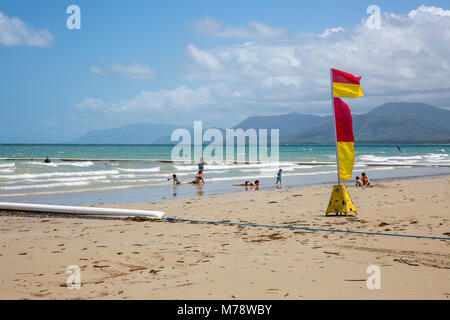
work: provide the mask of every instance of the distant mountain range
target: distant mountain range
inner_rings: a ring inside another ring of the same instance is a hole
[[[358,115],[354,114],[353,118],[355,141],[361,143],[450,143],[450,111],[421,103],[386,103],[365,114]],[[272,116],[253,116],[246,119],[232,128],[241,128],[245,130],[250,128],[259,129],[280,129],[280,144],[329,143],[334,143],[334,128],[331,116],[319,116],[296,113]],[[171,144],[170,138],[172,131],[180,126],[172,125],[145,123],[131,124],[118,128],[92,131],[72,142],[83,144]],[[183,127],[191,131],[193,128]]]

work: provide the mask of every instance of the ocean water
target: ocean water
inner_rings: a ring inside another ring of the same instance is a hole
[[[239,191],[231,184],[251,180],[261,179],[264,188],[273,188],[276,175],[279,168],[283,169],[283,187],[294,187],[320,183],[333,183],[336,179],[336,165],[298,165],[293,162],[335,162],[335,145],[291,145],[279,147],[279,161],[257,164],[233,164],[222,161],[211,161],[206,164],[204,174],[206,182],[205,186],[198,187],[190,185],[173,186],[169,179],[174,172],[182,182],[192,180],[197,171],[197,160],[193,163],[173,163],[122,161],[70,161],[53,160],[50,164],[44,164],[42,160],[31,160],[35,158],[43,158],[47,156],[54,159],[69,158],[98,159],[163,159],[170,160],[173,146],[169,145],[0,145],[0,158],[24,158],[28,160],[0,160],[0,201],[15,201],[69,204],[82,203],[145,201]],[[395,145],[357,145],[354,177],[364,171],[371,177],[378,179],[450,174],[450,168],[420,168],[385,166],[367,166],[368,163],[397,164],[450,164],[450,145],[403,145],[400,152]]]

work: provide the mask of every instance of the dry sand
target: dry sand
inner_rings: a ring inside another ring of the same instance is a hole
[[[450,241],[425,239],[264,228],[190,223],[172,223],[164,221],[133,221],[0,215],[0,299],[450,299]],[[450,237],[450,176],[435,178],[381,182],[369,188],[348,187],[349,192],[359,211],[358,217],[325,216],[324,212],[331,193],[331,186],[326,185],[295,189],[246,191],[225,195],[134,204],[118,205],[114,207],[163,210],[169,217],[267,224],[446,237]],[[81,289],[68,289],[65,284],[67,276],[66,269],[69,265],[78,265],[81,269]],[[378,265],[381,271],[381,289],[369,290],[366,286],[368,265]]]

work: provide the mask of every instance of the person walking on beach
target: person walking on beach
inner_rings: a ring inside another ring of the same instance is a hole
[[[279,182],[281,186],[282,184],[282,171],[284,170],[280,169],[279,170],[277,174],[277,176],[276,184],[277,186]]]
[[[368,176],[367,176],[365,172],[363,172],[362,175],[361,179],[363,183],[363,186],[369,186],[370,184],[370,180]]]

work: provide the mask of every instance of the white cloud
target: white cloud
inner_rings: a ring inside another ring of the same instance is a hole
[[[223,38],[270,38],[279,37],[284,36],[285,32],[282,28],[273,27],[263,23],[257,22],[250,22],[245,26],[239,27],[235,27],[227,26],[215,19],[208,17],[206,17],[200,20],[199,20],[194,23],[194,28],[197,33],[205,35],[212,37]]]
[[[92,65],[89,70],[90,70],[91,73],[97,75],[102,75],[104,74],[103,70],[99,67],[95,65]]]
[[[221,70],[222,68],[221,64],[218,59],[215,55],[206,51],[198,49],[198,48],[191,44],[187,46],[187,48],[189,55],[200,65],[210,70]]]
[[[10,17],[0,12],[0,45],[7,46],[32,46],[45,47],[50,46],[54,38],[52,34],[48,31],[44,29],[37,30],[30,26],[26,23],[16,17]]]
[[[368,28],[365,21],[351,29],[345,30],[341,27],[327,29],[321,34],[286,35],[278,39],[267,38],[230,46],[219,46],[205,51],[217,58],[222,67],[221,71],[199,69],[194,60],[186,79],[223,80],[231,89],[244,86],[254,91],[262,105],[283,106],[291,106],[292,110],[327,113],[329,108],[329,68],[334,67],[363,76],[362,84],[366,94],[365,98],[350,101],[353,105],[367,109],[390,100],[414,100],[422,97],[422,101],[437,105],[443,105],[450,89],[450,46],[445,44],[450,43],[450,11],[439,8],[422,6],[404,16],[388,13],[382,14],[381,30],[373,30]],[[255,101],[241,101],[245,106]],[[438,94],[434,89],[441,89]],[[319,100],[322,107],[318,107]]]
[[[277,114],[291,112],[330,114],[330,91],[329,68],[333,67],[362,76],[362,84],[366,97],[349,101],[354,113],[363,113],[376,106],[389,101],[418,101],[448,108],[450,97],[450,45],[450,10],[422,6],[406,15],[383,13],[380,31],[369,29],[364,20],[358,25],[351,29],[329,28],[322,33],[314,34],[286,35],[281,38],[261,38],[246,42],[219,46],[207,49],[199,48],[192,44],[188,45],[187,50],[190,60],[184,79],[188,81],[192,79],[205,81],[209,84],[194,88],[185,85],[172,90],[146,91],[134,97],[118,102],[105,102],[99,99],[88,99],[81,103],[83,112],[101,112],[107,117],[115,117],[128,122],[139,120],[146,116],[153,120],[158,119],[165,122],[190,121],[194,119],[215,121],[217,125],[229,124],[248,116],[256,114]],[[221,25],[214,27],[215,20],[210,20],[210,31],[217,35],[236,35],[240,29]]]
[[[150,79],[155,78],[156,74],[154,70],[150,67],[146,65],[143,65],[133,61],[130,65],[124,65],[113,62],[110,67],[106,70],[104,70],[99,67],[95,65],[91,66],[89,70],[92,74],[105,76],[110,75],[117,75],[124,78],[137,79]]]
[[[115,63],[113,63],[111,67],[111,71],[118,74],[122,77],[134,79],[143,79],[154,78],[155,76],[155,72],[151,67],[134,62],[133,62],[129,65],[123,65]]]

